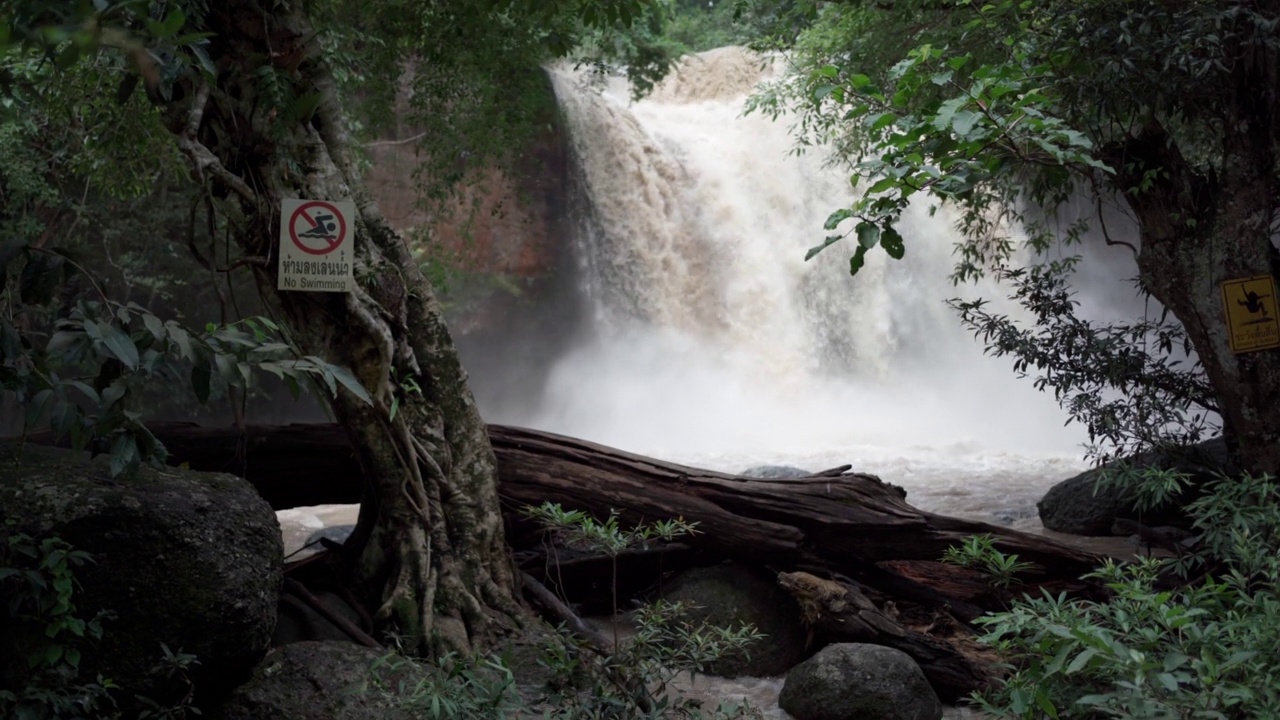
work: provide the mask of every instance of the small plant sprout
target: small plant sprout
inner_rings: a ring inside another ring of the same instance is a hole
[[[1034,563],[1019,560],[1017,554],[1006,554],[996,549],[992,536],[985,534],[969,536],[961,545],[948,548],[942,558],[943,562],[981,571],[987,575],[991,585],[1000,588],[1007,588],[1017,580],[1016,574],[1036,568]]]

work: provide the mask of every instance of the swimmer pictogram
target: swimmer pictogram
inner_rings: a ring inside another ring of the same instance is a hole
[[[288,222],[289,234],[294,245],[303,252],[312,255],[327,255],[338,249],[346,238],[347,230],[347,221],[343,214],[332,204],[321,201],[311,201],[299,205],[292,214]]]

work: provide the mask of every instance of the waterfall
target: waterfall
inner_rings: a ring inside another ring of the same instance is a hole
[[[814,470],[848,462],[897,482],[919,476],[952,489],[964,482],[1033,483],[1039,490],[1078,467],[1083,434],[1048,397],[1014,374],[1009,360],[989,358],[943,302],[950,297],[980,295],[1010,314],[1000,289],[988,284],[954,287],[948,279],[958,236],[946,211],[912,206],[897,226],[907,245],[907,258],[894,262],[877,248],[855,278],[847,274],[851,240],[805,262],[805,251],[822,240],[825,217],[854,197],[847,170],[830,165],[820,147],[796,155],[787,120],[744,114],[744,101],[758,82],[775,72],[772,64],[740,48],[727,48],[691,57],[649,97],[634,103],[618,81],[601,85],[565,68],[554,72],[554,86],[570,133],[583,200],[575,239],[588,326],[571,345],[561,349],[536,409],[509,413],[500,406],[485,409],[490,420],[543,428],[673,460],[733,471],[758,463],[800,464]]]

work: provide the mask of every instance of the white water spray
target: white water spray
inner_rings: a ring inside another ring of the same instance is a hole
[[[877,249],[855,278],[848,275],[849,245],[836,245],[806,264],[805,250],[821,240],[826,216],[852,199],[847,171],[826,166],[819,151],[795,157],[787,121],[743,114],[744,100],[754,85],[772,71],[755,55],[730,47],[691,58],[648,99],[631,104],[624,88],[600,89],[565,71],[554,78],[592,212],[580,222],[579,252],[592,316],[586,340],[567,350],[551,372],[541,408],[515,416],[490,407],[490,420],[534,426],[676,461],[736,472],[754,464],[783,463],[815,470],[846,463],[907,486],[920,507],[981,517],[1010,504],[1027,508],[1050,483],[1079,469],[1082,435],[1049,397],[1014,376],[1008,361],[988,358],[943,302],[948,297],[977,294],[998,301],[1004,293],[991,286],[953,288],[948,279],[957,235],[943,211],[931,217],[923,207],[910,210],[898,227],[907,244],[907,259],[893,262]]]

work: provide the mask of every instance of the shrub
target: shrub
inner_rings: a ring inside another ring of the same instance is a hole
[[[1143,558],[1129,563],[1110,561],[1090,576],[1102,580],[1114,595],[1110,602],[1098,603],[1049,595],[1021,600],[1009,611],[978,620],[989,629],[984,639],[1008,659],[1012,673],[997,690],[976,700],[983,709],[1000,717],[1037,718],[1105,717],[1130,719],[1171,718],[1220,718],[1226,720],[1280,717],[1280,600],[1275,589],[1280,576],[1280,504],[1274,479],[1220,479],[1209,487],[1206,495],[1187,507],[1201,536],[1195,551],[1176,559]],[[1178,582],[1187,583],[1173,590],[1167,587]]]
[[[613,649],[607,653],[578,646],[571,635],[564,633],[563,643],[551,646],[543,663],[552,673],[545,698],[549,707],[543,717],[563,719],[595,718],[710,717],[718,719],[759,717],[758,711],[748,705],[722,703],[707,716],[695,701],[671,695],[671,683],[681,672],[698,673],[728,653],[745,652],[748,645],[763,637],[750,625],[728,628],[689,621],[687,605],[662,601],[640,607],[634,615],[635,634],[620,642],[615,629]],[[566,543],[597,549],[613,558],[613,607],[617,609],[616,557],[624,550],[657,541],[666,541],[695,532],[694,524],[677,519],[624,528],[615,513],[602,523],[584,512],[563,510],[558,504],[548,503],[528,509],[524,512],[559,534]]]

